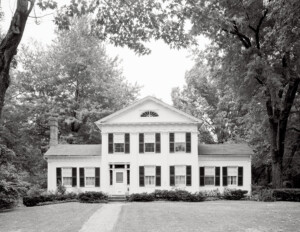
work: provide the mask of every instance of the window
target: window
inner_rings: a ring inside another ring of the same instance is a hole
[[[95,168],[85,168],[85,185],[88,186],[95,186]]]
[[[155,166],[145,166],[145,186],[155,186]]]
[[[124,152],[124,134],[115,134],[114,137],[114,152]]]
[[[146,152],[153,152],[156,150],[154,149],[155,145],[154,147],[155,141],[155,134],[153,133],[145,133],[144,135],[145,151]]]
[[[207,185],[214,185],[215,183],[214,184],[215,176],[215,168],[213,167],[205,167],[205,171],[204,184]]]
[[[175,136],[175,152],[185,152],[186,150],[186,134],[184,133],[176,133]]]
[[[186,166],[175,166],[175,186],[185,186],[186,184]]]
[[[62,178],[63,176],[62,181],[63,179],[62,184],[63,185],[67,187],[72,187],[72,168],[62,168]]]
[[[237,167],[228,167],[227,170],[227,184],[230,185],[235,185],[233,186],[237,185]]]
[[[146,111],[142,113],[141,116],[142,117],[158,117],[158,114],[156,112],[152,111]]]

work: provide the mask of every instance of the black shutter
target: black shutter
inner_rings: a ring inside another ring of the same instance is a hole
[[[174,153],[174,133],[170,133],[169,136],[169,149],[170,153]]]
[[[161,141],[160,137],[160,133],[156,133],[155,136],[155,149],[156,153],[160,153],[161,151],[161,146],[160,143],[161,145],[160,139]]]
[[[110,133],[108,135],[108,153],[111,154],[113,153],[113,144],[114,146],[113,142],[114,144],[113,139],[113,135],[114,134]]]
[[[95,187],[100,187],[100,169],[101,168],[97,167],[95,169]]]
[[[76,187],[77,185],[77,168],[72,168],[72,187]]]
[[[186,166],[186,186],[191,186],[192,184],[192,168],[189,164],[189,166]]]
[[[238,167],[238,186],[243,186],[243,167]]]
[[[143,133],[139,133],[139,153],[144,153],[144,134]]]
[[[161,166],[156,166],[156,186],[161,186]]]
[[[222,167],[223,181],[223,186],[227,186],[227,167]]]
[[[125,133],[125,153],[130,153],[130,134],[129,133]]]
[[[186,134],[186,153],[191,153],[191,133],[189,132],[187,133]]]
[[[130,185],[130,170],[127,170],[127,185]]]
[[[85,187],[85,181],[84,168],[80,168],[79,170],[80,174],[79,172],[80,176],[80,187]]]
[[[144,166],[140,166],[139,169],[139,186],[142,187],[145,185],[144,182]]]
[[[215,167],[215,186],[220,186],[220,167]]]
[[[113,171],[111,170],[109,171],[110,177],[110,185],[113,185]]]
[[[62,184],[62,169],[60,168],[56,168],[56,182],[57,186],[60,184]]]
[[[175,186],[175,167],[174,166],[170,166],[170,186]]]
[[[200,174],[199,178],[200,176],[199,180],[200,178],[200,186],[204,186],[205,184],[205,180],[204,182],[205,178],[205,171],[204,167],[200,167],[200,172],[199,172]]]

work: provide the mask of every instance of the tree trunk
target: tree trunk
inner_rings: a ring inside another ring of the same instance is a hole
[[[11,62],[14,56],[17,52],[17,48],[22,38],[26,23],[29,15],[33,7],[35,0],[17,0],[17,7],[13,17],[8,31],[6,35],[2,41],[0,45],[0,121],[1,123],[2,114],[3,106],[4,108],[5,95],[10,83],[10,76],[9,74]],[[30,6],[28,5],[30,1]]]

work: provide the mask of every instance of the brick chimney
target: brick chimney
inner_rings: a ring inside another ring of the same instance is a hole
[[[51,115],[49,119],[50,133],[50,146],[53,146],[58,145],[58,121],[57,119],[58,115],[56,114],[52,114],[54,115]]]

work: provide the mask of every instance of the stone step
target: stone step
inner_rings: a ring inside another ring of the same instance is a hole
[[[110,195],[108,198],[109,201],[115,202],[122,201],[126,201],[126,196],[124,195]]]

